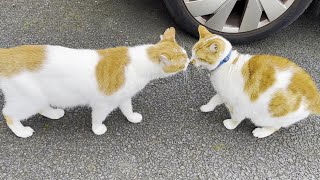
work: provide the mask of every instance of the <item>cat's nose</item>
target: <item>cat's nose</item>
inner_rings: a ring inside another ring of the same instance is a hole
[[[196,63],[196,59],[192,59],[191,62],[194,66]]]

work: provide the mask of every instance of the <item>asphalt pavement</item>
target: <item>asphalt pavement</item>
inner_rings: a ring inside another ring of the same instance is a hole
[[[134,110],[141,113],[145,119],[139,124],[129,123],[119,110],[115,110],[105,121],[108,131],[103,136],[96,136],[91,130],[91,113],[89,108],[82,107],[66,110],[66,115],[61,119],[52,121],[37,115],[23,123],[32,127],[36,131],[32,137],[27,139],[17,138],[0,118],[0,179],[173,179],[320,179],[320,118],[313,116],[286,129],[282,129],[266,139],[255,139],[251,133],[254,127],[249,120],[245,121],[235,130],[230,131],[223,126],[222,121],[230,116],[224,105],[219,107],[215,111],[208,113],[201,113],[198,108],[216,93],[210,84],[207,72],[190,67],[186,76],[182,74],[169,78],[153,81],[140,93],[134,98]],[[63,0],[59,1],[47,0],[1,0],[0,5],[0,47],[10,47],[23,44],[46,44],[61,45],[74,48],[103,48],[124,45],[134,45],[146,43],[156,43],[165,29],[175,24],[160,0]],[[288,57],[308,71],[320,86],[320,21],[303,16],[285,30],[261,41],[245,45],[236,45],[235,48],[244,53],[274,54]],[[178,29],[177,40],[189,51],[196,39]],[[3,108],[3,96],[0,94],[0,108]]]

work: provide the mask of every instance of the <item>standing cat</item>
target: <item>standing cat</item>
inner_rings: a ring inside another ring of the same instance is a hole
[[[231,119],[223,120],[224,126],[228,129],[233,129],[237,127],[243,119],[250,118],[253,123],[260,128],[256,128],[253,132],[254,136],[260,138],[266,137],[283,127],[287,127],[307,117],[311,114],[320,114],[320,95],[315,84],[312,79],[305,71],[289,60],[278,56],[266,55],[256,55],[242,54],[232,49],[232,45],[227,40],[220,36],[212,34],[204,27],[200,25],[199,30],[200,39],[194,46],[192,52],[193,53],[192,62],[195,66],[201,66],[211,71],[211,81],[218,93],[205,105],[201,107],[201,112],[206,112],[213,111],[217,105],[225,103],[231,114]]]
[[[20,121],[28,118],[38,113],[51,119],[60,119],[64,114],[63,109],[55,109],[50,106],[64,108],[82,105],[89,105],[92,109],[92,129],[95,134],[100,135],[105,133],[107,129],[103,122],[108,114],[113,110],[118,107],[130,122],[137,123],[141,121],[142,117],[139,113],[133,112],[132,107],[131,98],[146,86],[148,82],[154,79],[170,76],[186,69],[189,62],[186,52],[183,48],[178,45],[175,39],[175,28],[170,28],[165,31],[162,37],[161,41],[154,45],[144,45],[132,47],[120,47],[98,50],[73,49],[57,46],[26,45],[7,49],[0,49],[0,85],[5,97],[5,104],[3,110],[3,114],[7,124],[12,131],[19,137],[25,138],[31,136],[34,132],[32,128],[23,126]]]

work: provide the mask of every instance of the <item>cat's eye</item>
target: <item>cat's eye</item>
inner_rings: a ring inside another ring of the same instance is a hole
[[[208,62],[207,60],[202,58],[197,58],[201,61]]]
[[[184,65],[182,65],[178,67],[179,70],[184,69]]]
[[[209,47],[210,51],[214,53],[217,52],[218,48],[217,44],[211,44]]]

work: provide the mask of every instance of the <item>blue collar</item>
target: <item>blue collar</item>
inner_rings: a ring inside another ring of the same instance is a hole
[[[229,53],[220,63],[215,69],[216,69],[225,63],[229,61],[232,53],[232,49]]]

